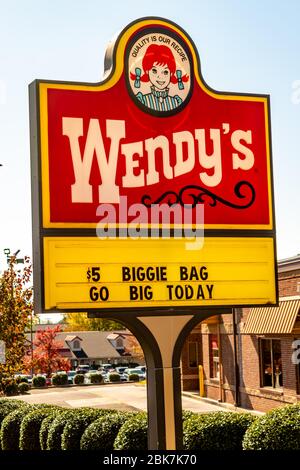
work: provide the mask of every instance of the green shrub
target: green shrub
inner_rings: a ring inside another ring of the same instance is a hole
[[[92,373],[94,374],[90,374],[90,380],[92,384],[99,384],[103,382],[103,376],[99,373]]]
[[[22,383],[28,383],[28,378],[24,376],[16,376],[16,378],[15,379],[17,384]]]
[[[25,382],[20,382],[18,385],[18,392],[21,394],[26,394],[26,392],[28,392],[30,388],[29,384]]]
[[[147,413],[143,412],[140,412],[125,422],[121,427],[114,442],[114,450],[147,450],[147,432],[148,428]]]
[[[256,419],[246,431],[243,441],[243,450],[300,450],[300,404],[290,405],[275,409]]]
[[[39,438],[39,434],[42,422],[48,416],[56,411],[57,413],[57,408],[53,407],[54,408],[49,407],[39,408],[32,411],[23,418],[20,429],[20,435],[19,444],[20,450],[41,450],[40,442]]]
[[[40,375],[37,375],[33,377],[32,381],[32,385],[37,388],[42,387],[44,387],[46,384],[46,378],[44,376]]]
[[[113,372],[109,374],[108,373],[108,378],[110,382],[119,382],[120,380],[120,374],[116,373],[117,372]]]
[[[67,374],[61,373],[59,373],[54,375],[53,376],[51,380],[52,380],[52,385],[59,386],[63,386],[68,384],[68,378]]]
[[[138,374],[134,373],[133,373],[129,375],[129,378],[128,376],[129,381],[135,381],[135,382],[140,380],[140,376]]]
[[[76,415],[79,409],[70,409],[65,411],[61,413],[57,416],[55,418],[52,422],[49,428],[47,439],[47,450],[62,450],[61,445],[61,437],[65,427],[71,417]]]
[[[77,410],[75,414],[69,417],[62,434],[61,442],[61,446],[62,450],[80,450],[80,441],[82,436],[86,429],[91,423],[97,419],[102,416],[111,415],[113,412],[113,410],[105,409],[82,408]]]
[[[16,379],[15,379],[11,377],[9,378],[3,378],[1,382],[1,387],[4,394],[4,395],[9,396],[18,395],[18,385]]]
[[[1,446],[2,450],[19,450],[19,445],[20,429],[22,421],[27,414],[34,410],[35,406],[25,405],[13,411],[4,418],[2,422],[1,431]]]
[[[114,442],[121,427],[126,421],[132,417],[133,412],[116,412],[112,414],[104,415],[96,420],[86,428],[81,438],[80,445],[80,450],[104,450],[108,451],[113,450]]]
[[[73,383],[77,385],[81,385],[84,384],[84,374],[76,374],[73,379]]]
[[[0,399],[0,428],[2,423],[2,422],[5,417],[12,412],[21,407],[26,406],[26,403],[23,401],[15,399]]]
[[[54,409],[53,412],[46,416],[42,421],[39,433],[39,438],[40,446],[41,450],[47,450],[47,442],[49,430],[51,425],[54,420],[58,415],[59,412],[62,412],[58,409]]]
[[[206,414],[196,415],[183,421],[183,439],[184,449],[191,450],[213,450],[217,451],[230,450],[242,450],[242,443],[245,432],[250,425],[255,419],[253,415],[242,413],[224,412],[220,411]]]
[[[198,414],[189,410],[182,410],[182,417],[183,421],[184,421],[195,416],[198,416]]]

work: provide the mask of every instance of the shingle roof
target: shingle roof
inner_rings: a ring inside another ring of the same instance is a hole
[[[81,348],[89,358],[119,358],[120,354],[115,349],[107,338],[111,332],[103,331],[73,331],[71,332],[62,332],[57,334],[56,340],[61,342],[65,342],[67,337],[74,336],[78,336],[81,340]]]
[[[73,335],[68,335],[65,337],[65,341],[72,341],[77,338],[77,339],[82,340],[79,336]]]

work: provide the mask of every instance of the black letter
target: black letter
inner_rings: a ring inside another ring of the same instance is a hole
[[[130,286],[130,300],[138,300],[138,290],[137,286]]]
[[[212,299],[212,293],[214,285],[206,285],[206,287],[208,291],[209,295],[209,299]]]
[[[99,297],[97,289],[98,288],[94,286],[92,287],[91,287],[89,292],[90,298],[93,301],[97,301]]]
[[[125,281],[130,281],[131,279],[130,272],[130,268],[128,267],[122,267],[122,280]]]
[[[172,293],[173,285],[167,285],[166,288],[167,286],[169,293],[168,291],[169,296],[169,300],[172,300]]]
[[[188,280],[187,268],[183,266],[180,266],[180,280]]]

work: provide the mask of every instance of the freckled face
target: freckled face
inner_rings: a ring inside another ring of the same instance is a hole
[[[152,84],[156,89],[161,90],[165,89],[169,84],[170,82],[170,71],[167,65],[161,66],[156,63],[154,63],[152,67],[149,71],[149,79]]]

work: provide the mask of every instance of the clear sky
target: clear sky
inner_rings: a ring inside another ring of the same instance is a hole
[[[296,0],[197,0],[150,1],[136,0],[115,0],[111,2],[99,0],[4,0],[0,0],[0,161],[3,165],[0,169],[0,269],[4,269],[6,262],[2,249],[21,250],[21,254],[31,254],[31,217],[28,85],[34,79],[98,82],[102,78],[104,53],[109,40],[132,20],[145,16],[159,16],[172,20],[184,28],[196,43],[200,57],[203,76],[208,84],[217,90],[240,92],[267,93],[271,95],[271,112],[278,248],[278,258],[282,259],[300,253],[300,62],[300,37],[299,30],[300,2]]]

